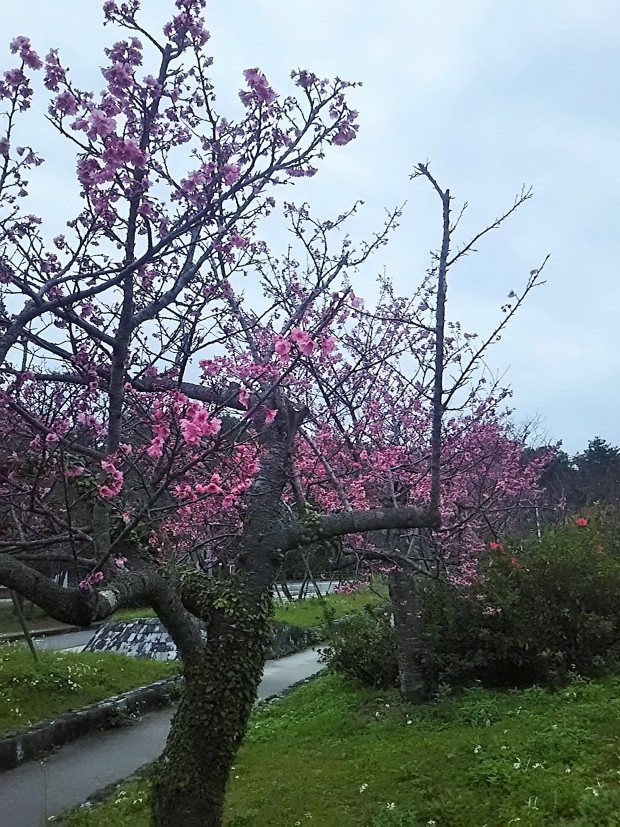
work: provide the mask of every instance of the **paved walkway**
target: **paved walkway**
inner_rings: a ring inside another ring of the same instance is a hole
[[[35,638],[35,644],[39,649],[48,650],[67,650],[78,651],[86,645],[91,639],[98,629],[95,628],[82,631],[72,632],[45,637]]]
[[[122,780],[159,755],[164,746],[173,710],[170,708],[143,716],[141,722],[132,727],[110,730],[84,737],[64,747],[42,761],[29,762],[13,770],[0,773],[0,827],[43,827],[49,818],[69,808],[78,806],[103,787]],[[264,699],[280,692],[295,683],[320,671],[317,652],[311,649],[283,658],[267,662],[263,678],[259,688],[259,698]]]

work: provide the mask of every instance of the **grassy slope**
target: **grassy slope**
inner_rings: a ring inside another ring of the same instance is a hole
[[[279,622],[299,626],[317,626],[323,622],[323,602],[333,608],[335,617],[340,617],[353,612],[362,610],[365,605],[379,605],[387,600],[387,593],[382,598],[367,589],[352,595],[329,594],[322,598],[310,598],[306,600],[289,603],[275,603],[275,619]],[[21,632],[20,624],[12,617],[12,607],[8,604],[0,604],[0,634],[10,632]],[[48,617],[35,606],[32,617],[28,622],[29,629],[43,629],[61,627],[65,625]],[[155,617],[153,610],[145,608],[118,610],[110,619],[111,621],[128,620],[144,617]]]
[[[383,596],[379,588],[379,595],[366,589],[357,593],[348,595],[334,594],[329,594],[321,598],[309,598],[302,601],[275,604],[274,617],[278,622],[301,627],[312,627],[320,625],[324,622],[324,614],[323,607],[328,606],[336,618],[360,611],[367,605],[379,605],[385,603],[387,599],[387,592]],[[139,617],[153,617],[154,613],[147,609],[125,609],[114,613],[113,620],[124,620]]]
[[[495,827],[512,824],[521,827],[617,827],[620,821],[620,677],[590,684],[578,682],[552,696],[538,689],[508,694],[474,690],[440,703],[416,708],[402,704],[395,693],[353,689],[331,675],[302,688],[278,704],[256,714],[232,776],[225,827],[285,827],[308,824],[314,827],[421,827]],[[147,827],[147,783],[141,782],[122,788],[109,803],[90,812],[76,813],[67,823],[74,827]]]
[[[32,607],[28,603],[28,611],[30,618],[26,620],[29,630],[35,630],[62,627],[67,625],[50,618],[42,610],[37,607]],[[13,617],[13,608],[11,603],[3,600],[0,604],[0,634],[22,632],[21,624]]]
[[[363,610],[365,606],[377,606],[385,603],[388,597],[366,590],[351,594],[329,594],[321,598],[310,598],[300,601],[276,604],[274,619],[279,622],[295,626],[312,627],[321,625],[324,621],[324,607],[329,607],[329,611],[337,618]]]
[[[26,646],[4,645],[0,647],[0,733],[41,721],[63,712],[75,709],[108,697],[175,674],[176,670],[174,664],[145,659],[139,659],[104,653],[63,653],[39,651],[39,663],[34,662]]]

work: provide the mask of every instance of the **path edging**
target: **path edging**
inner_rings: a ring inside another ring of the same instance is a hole
[[[176,677],[158,681],[103,700],[74,711],[62,713],[54,718],[29,728],[20,730],[0,739],[0,771],[10,770],[22,763],[45,755],[64,745],[96,730],[124,726],[133,723],[132,717],[169,705],[181,695],[181,679]]]
[[[27,761],[42,757],[67,744],[95,731],[133,723],[131,716],[141,715],[168,705],[178,699],[181,693],[180,677],[158,681],[103,700],[70,712],[63,713],[29,728],[17,730],[4,737],[0,737],[0,772],[12,769]],[[277,623],[269,659],[278,659],[304,650],[317,642],[317,630],[299,627],[289,627]]]
[[[90,808],[104,802],[114,794],[117,789],[129,783],[147,778],[156,761],[152,761],[143,765],[121,782],[115,782],[106,786],[95,792],[78,808],[72,808],[61,813],[57,817],[49,819],[55,823],[62,825],[64,818],[73,812]],[[325,667],[318,672],[287,687],[279,693],[273,695],[256,703],[255,709],[259,709],[270,705],[282,699],[295,690],[302,686],[310,683],[320,677]]]
[[[175,701],[181,695],[181,679],[177,677],[155,682],[103,700],[71,712],[63,713],[29,728],[18,730],[0,739],[0,772],[12,769],[27,761],[42,757],[71,742],[100,729],[106,729],[133,723],[132,717],[158,709]],[[297,627],[276,623],[274,627],[274,638],[269,659],[279,659],[320,643],[324,627]],[[314,678],[314,676],[292,685],[282,692],[260,702],[258,707],[279,699],[298,686]],[[332,621],[335,626],[347,621],[351,615]]]

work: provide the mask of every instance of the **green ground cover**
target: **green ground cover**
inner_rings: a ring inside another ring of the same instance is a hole
[[[620,677],[594,682],[578,681],[552,695],[538,687],[510,694],[477,689],[417,708],[402,703],[395,691],[357,690],[335,676],[327,675],[255,714],[231,778],[225,827],[291,827],[296,824],[323,827],[490,827],[513,825],[520,827],[618,827],[620,819]],[[144,781],[121,787],[108,802],[89,811],[75,813],[62,823],[73,827],[148,827],[148,784]]]
[[[309,598],[303,601],[294,601],[290,603],[275,602],[275,621],[297,626],[310,627],[320,625],[324,620],[324,605],[328,606],[333,610],[335,618],[360,611],[367,605],[379,605],[387,600],[387,590],[383,587],[377,587],[379,594],[367,589],[350,595],[330,594],[320,598]],[[12,615],[12,605],[0,603],[0,634],[16,632],[21,632],[21,627],[18,622]],[[27,621],[29,629],[63,628],[65,625],[47,616],[42,610],[34,607],[31,618]],[[153,610],[148,608],[130,608],[118,610],[111,616],[110,622],[148,617],[155,617]]]
[[[293,626],[308,627],[320,626],[325,620],[325,611],[326,607],[333,619],[363,611],[366,606],[377,606],[387,603],[387,590],[378,587],[375,591],[364,589],[352,594],[329,594],[320,598],[309,598],[302,601],[294,601],[287,603],[276,603],[274,616],[276,621]]]
[[[39,660],[36,664],[25,645],[0,645],[0,733],[37,723],[63,712],[69,711],[175,674],[177,669],[174,664],[147,659],[138,659],[109,653],[79,653],[39,651]]]
[[[66,625],[48,617],[43,610],[28,604],[27,609],[29,616],[26,621],[27,627],[31,630],[35,630],[63,627]],[[18,621],[13,615],[13,606],[11,602],[3,600],[0,604],[0,634],[12,633],[16,632],[20,633],[22,629]]]
[[[308,598],[302,601],[282,602],[276,602],[274,612],[274,619],[278,622],[301,627],[313,627],[321,625],[325,620],[324,610],[327,606],[334,619],[350,614],[361,611],[368,605],[375,606],[385,603],[387,599],[387,590],[382,586],[373,591],[364,589],[352,594],[329,594],[322,597]],[[112,616],[111,620],[126,620],[144,617],[155,617],[154,612],[149,609],[121,609]]]

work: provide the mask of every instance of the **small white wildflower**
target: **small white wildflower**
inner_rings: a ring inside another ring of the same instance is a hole
[[[364,783],[360,786],[359,790],[360,794],[364,793],[368,787],[368,783]]]
[[[411,719],[407,719],[406,723],[408,724],[406,725],[410,725],[412,724],[412,720]]]
[[[473,752],[476,754],[480,753],[482,749],[481,745],[479,744],[474,748]]]
[[[571,773],[571,769],[570,767],[566,767],[565,772],[566,773]]]
[[[396,804],[395,806],[395,802],[389,802],[391,803],[387,803],[386,808],[387,810],[391,811],[395,810]]]

